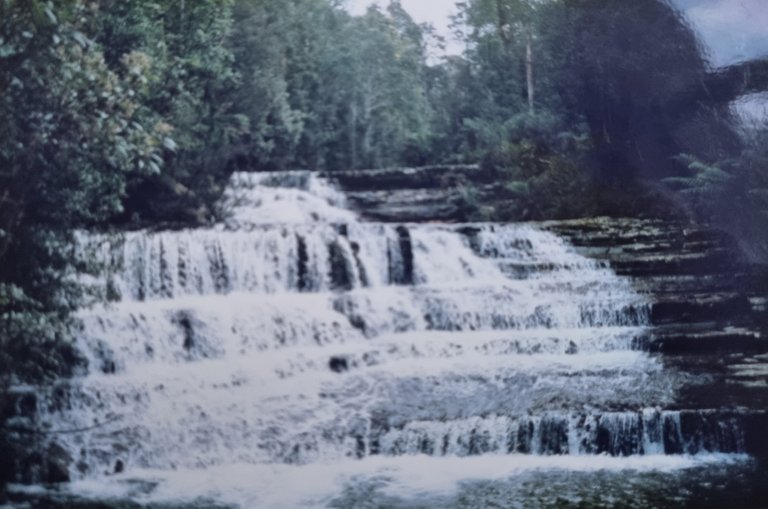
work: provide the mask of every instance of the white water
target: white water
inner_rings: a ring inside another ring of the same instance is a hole
[[[558,456],[488,455],[480,457],[452,457],[436,458],[425,456],[393,457],[372,457],[361,461],[347,460],[330,463],[323,462],[302,466],[235,464],[195,471],[142,470],[134,473],[136,477],[156,487],[149,495],[139,486],[130,483],[122,476],[77,482],[65,490],[80,495],[104,500],[129,498],[140,503],[199,504],[194,507],[208,507],[205,502],[212,500],[220,504],[252,509],[273,508],[311,508],[326,507],[338,497],[344,487],[368,484],[376,487],[376,496],[400,499],[420,499],[426,508],[435,497],[454,496],[464,484],[476,482],[517,483],[549,475],[560,476],[565,482],[575,474],[598,474],[603,483],[607,473],[632,476],[648,472],[659,472],[672,480],[680,471],[717,465],[720,469],[748,461],[745,455],[704,454],[696,456],[637,456],[629,458],[617,458],[605,456]],[[542,504],[544,497],[525,499],[511,498],[506,506],[524,508]],[[39,488],[16,488],[20,491],[39,492]],[[359,502],[370,504],[376,503],[366,497]],[[342,507],[358,507],[352,503]]]
[[[63,435],[59,442],[74,456],[72,491],[108,497],[112,490],[138,500],[184,500],[205,497],[246,507],[317,506],[357,477],[387,475],[393,491],[445,489],[468,477],[480,479],[514,476],[521,469],[678,469],[712,460],[662,454],[740,452],[743,439],[735,421],[724,429],[709,418],[662,410],[673,402],[678,381],[659,362],[631,346],[646,333],[647,304],[626,281],[601,264],[575,254],[562,239],[530,225],[385,225],[360,222],[344,205],[343,196],[309,173],[235,175],[221,203],[229,218],[212,229],[79,236],[77,248],[81,261],[97,270],[77,278],[92,285],[95,296],[111,302],[80,311],[79,347],[89,361],[90,375],[61,390],[52,390],[38,403],[42,426],[55,430],[89,430]],[[120,479],[162,480],[151,493],[127,494]],[[415,475],[426,467],[434,474]],[[598,457],[600,453],[631,458]]]

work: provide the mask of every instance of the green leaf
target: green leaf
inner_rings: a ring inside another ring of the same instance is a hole
[[[53,12],[50,7],[45,7],[44,11],[46,15],[51,22],[51,23],[55,24],[59,23],[57,18]]]
[[[73,39],[83,48],[87,48],[89,42],[86,36],[80,32],[75,30],[72,34]]]
[[[163,146],[168,150],[175,153],[178,147],[176,143],[172,138],[168,137],[167,137],[163,139]]]
[[[732,180],[734,176],[718,168],[713,166],[709,166],[702,170],[697,177],[714,183],[723,183]]]
[[[18,53],[17,49],[13,46],[9,44],[5,44],[0,40],[0,58],[6,58],[14,55]]]
[[[521,196],[526,196],[530,194],[530,187],[528,181],[512,181],[505,184],[505,188],[510,192],[516,195]]]

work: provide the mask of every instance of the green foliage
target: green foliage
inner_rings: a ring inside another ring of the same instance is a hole
[[[321,170],[480,161],[484,175],[496,175],[497,183],[490,192],[465,179],[445,181],[457,189],[465,217],[476,219],[539,219],[609,213],[657,213],[663,192],[655,191],[658,180],[677,191],[697,216],[735,226],[768,254],[765,221],[768,211],[766,129],[755,130],[750,141],[741,147],[726,106],[708,102],[701,89],[709,70],[698,40],[679,12],[663,0],[469,0],[461,2],[456,26],[463,34],[467,52],[435,63],[428,58],[432,29],[414,22],[397,0],[353,17],[336,0],[0,0],[0,348],[36,359],[26,346],[64,344],[67,313],[80,302],[80,290],[62,279],[71,258],[66,247],[73,229],[115,224],[208,224],[217,213],[214,206],[231,171],[306,168]],[[57,363],[35,362],[60,372]]]
[[[318,113],[311,110],[323,107],[318,96],[323,85],[321,66],[326,59],[335,29],[337,13],[323,0],[239,0],[234,7],[234,65],[241,78],[236,94],[238,109],[248,120],[250,128],[240,148],[239,165],[246,169],[257,168],[284,169],[297,163],[295,154],[303,135],[311,136],[306,127]],[[311,134],[323,136],[323,131]]]
[[[592,174],[586,168],[586,155],[590,147],[588,137],[583,126],[568,126],[552,114],[546,113],[530,114],[521,112],[499,126],[491,126],[475,121],[470,124],[485,147],[481,165],[488,171],[494,172],[504,184],[497,193],[496,199],[499,203],[496,210],[496,218],[509,220],[559,218],[589,214],[594,208],[589,200],[592,196],[588,191],[591,185]]]
[[[3,335],[0,341],[0,390],[14,382],[38,382],[58,376],[69,376],[84,363],[69,340],[69,323],[63,316],[55,312],[44,310],[39,303],[25,294],[22,289],[14,285],[0,284],[0,307],[4,310],[0,317],[0,329]]]
[[[20,2],[4,1],[0,15],[6,57],[0,60],[0,81],[5,91],[0,100],[0,162],[3,169],[5,199],[16,203],[18,217],[25,208],[38,221],[53,225],[68,225],[103,220],[121,209],[125,173],[139,171],[156,158],[156,140],[136,120],[135,90],[106,67],[103,56],[80,30],[79,21],[90,14],[80,2]],[[15,215],[6,209],[5,218]],[[37,15],[37,7],[47,15]],[[67,23],[70,17],[78,23]]]
[[[433,108],[438,114],[436,142],[455,149],[497,173],[504,184],[494,197],[504,204],[496,207],[499,217],[510,219],[586,215],[596,211],[612,213],[673,213],[674,205],[653,203],[653,199],[668,200],[655,188],[659,179],[680,178],[679,186],[690,176],[674,156],[686,151],[704,160],[726,160],[740,145],[728,106],[708,102],[704,83],[710,71],[702,48],[681,13],[667,2],[654,0],[605,2],[601,0],[471,0],[461,3],[456,26],[461,29],[468,48],[463,59],[445,62],[433,72],[441,80],[452,79],[452,85],[441,83],[430,89]],[[688,194],[704,194],[706,184],[726,177],[711,170],[697,175],[700,186],[689,187]],[[447,156],[445,160],[462,160],[460,156]]]
[[[668,178],[663,181],[684,199],[698,219],[718,224],[732,232],[741,243],[743,250],[755,261],[764,261],[768,256],[768,170],[768,125],[763,124],[747,132],[745,147],[737,157],[727,158],[710,163],[689,154],[681,155],[676,159],[686,166],[689,172],[686,176]]]
[[[0,300],[0,349],[7,353],[52,341],[52,331],[62,330],[57,325],[74,304],[75,296],[62,279],[62,270],[68,261],[64,247],[71,229],[103,221],[122,210],[128,175],[148,172],[150,163],[158,164],[158,139],[138,121],[134,85],[109,69],[98,47],[83,31],[93,12],[84,2],[73,0],[60,2],[3,0],[0,5],[0,122]],[[35,356],[24,357],[32,367]]]
[[[353,85],[341,105],[347,128],[343,135],[348,146],[348,160],[344,166],[354,168],[391,166],[401,161],[403,152],[410,147],[423,145],[427,137],[427,107],[423,76],[425,52],[419,28],[397,3],[392,3],[386,14],[372,8],[363,17],[352,19],[348,25],[346,34],[348,62],[347,71],[352,73]]]
[[[264,169],[303,167],[325,170],[395,165],[409,159],[418,159],[427,148],[429,133],[429,107],[426,96],[426,63],[425,28],[414,23],[398,3],[394,1],[385,12],[372,8],[362,17],[353,17],[326,0],[257,1],[239,0],[235,7],[234,63],[243,79],[237,93],[239,109],[248,117],[251,127],[237,161],[241,167]]]
[[[680,152],[690,152],[709,159],[724,157],[738,145],[733,119],[726,105],[709,102],[705,83],[710,70],[703,50],[694,32],[682,14],[668,2],[652,0],[618,0],[610,3],[600,0],[556,0],[540,4],[538,23],[538,49],[546,58],[539,59],[538,74],[539,97],[570,120],[582,120],[587,123],[594,147],[595,165],[604,184],[619,185],[635,179],[655,179],[678,175],[681,169],[672,159]]]
[[[238,81],[230,40],[232,28],[232,1],[221,0],[157,2],[146,0],[127,2],[113,0],[102,2],[90,28],[106,56],[112,70],[133,83],[139,106],[136,112],[139,123],[149,127],[161,142],[162,159],[153,160],[146,164],[151,176],[130,179],[127,218],[135,220],[206,222],[212,214],[211,206],[219,196],[226,173],[227,162],[240,138],[247,129],[246,117],[234,112],[232,90]]]
[[[477,82],[471,65],[466,59],[458,57],[450,57],[440,64],[431,66],[426,69],[426,91],[430,117],[430,137],[427,158],[432,162],[457,163],[471,163],[477,160],[478,141],[468,119],[477,115],[475,97]]]

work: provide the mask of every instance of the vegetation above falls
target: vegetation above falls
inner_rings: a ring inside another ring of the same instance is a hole
[[[78,361],[66,346],[66,316],[77,303],[80,289],[63,279],[64,268],[71,262],[65,247],[73,229],[114,225],[205,224],[217,216],[215,204],[231,171],[305,168],[326,171],[406,165],[480,162],[498,183],[490,200],[470,181],[457,182],[466,189],[466,220],[509,220],[557,218],[597,215],[681,216],[718,221],[740,236],[755,258],[765,259],[767,202],[765,125],[752,129],[746,137],[728,105],[728,86],[717,87],[700,42],[680,12],[663,0],[547,0],[471,0],[461,3],[454,27],[466,44],[464,55],[435,58],[441,39],[430,27],[415,23],[397,1],[353,17],[335,0],[136,0],[0,0],[0,360],[7,365],[1,370],[28,379],[71,372]],[[32,361],[9,368],[20,357]]]

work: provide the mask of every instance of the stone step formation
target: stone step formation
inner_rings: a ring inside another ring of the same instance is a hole
[[[523,224],[437,224],[429,209],[408,211],[410,222],[392,221],[400,212],[384,213],[386,204],[355,210],[367,188],[433,189],[440,168],[335,176],[346,195],[322,176],[307,172],[235,173],[220,206],[227,219],[210,229],[79,234],[74,248],[84,270],[69,275],[90,289],[91,304],[78,313],[77,347],[83,359],[80,376],[46,387],[15,387],[16,403],[4,420],[28,453],[18,460],[14,497],[53,506],[137,503],[174,507],[358,507],[363,505],[402,507],[562,506],[564,501],[595,506],[717,506],[723,502],[751,504],[766,502],[764,458],[766,453],[766,356],[761,288],[757,269],[739,261],[729,237],[710,229],[667,222],[601,219]],[[54,490],[40,487],[47,482],[63,483]]]

